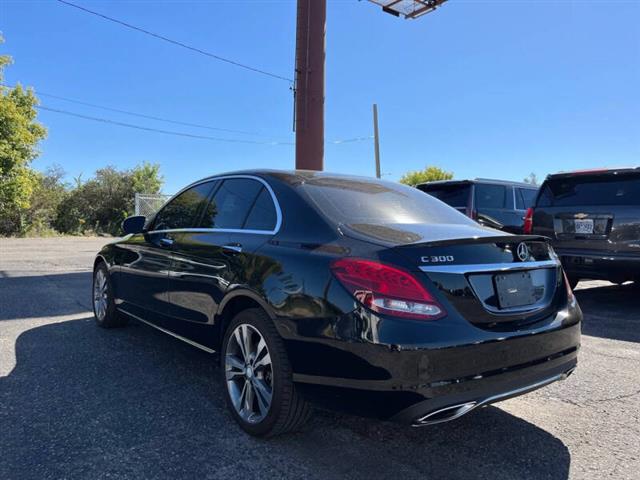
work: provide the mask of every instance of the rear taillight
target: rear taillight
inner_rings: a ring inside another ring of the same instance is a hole
[[[446,311],[414,276],[410,272],[388,265],[370,260],[351,258],[344,258],[332,262],[331,269],[334,275],[347,290],[361,303],[368,308],[379,313],[408,318],[424,320],[433,320],[446,316]]]
[[[533,217],[534,209],[530,207],[530,208],[527,209],[526,214],[524,218],[523,233],[526,234],[531,234],[533,230]]]

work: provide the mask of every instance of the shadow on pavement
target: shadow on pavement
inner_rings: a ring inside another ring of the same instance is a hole
[[[89,318],[41,326],[20,334],[16,343],[16,366],[9,375],[0,379],[0,478],[230,478],[438,478],[528,478],[567,479],[571,457],[566,446],[554,436],[532,424],[492,406],[453,423],[419,429],[319,411],[304,432],[268,440],[252,439],[241,432],[227,413],[220,384],[211,381],[220,373],[214,364],[216,358],[135,322],[121,330],[99,330]]]
[[[0,320],[12,320],[26,318],[58,316],[85,312],[91,309],[91,294],[92,272],[75,272],[68,273],[12,277],[0,277]]]
[[[640,342],[640,288],[631,283],[623,285],[609,285],[578,289],[575,293],[584,315],[584,320],[582,328],[582,334],[592,336],[634,342]]]

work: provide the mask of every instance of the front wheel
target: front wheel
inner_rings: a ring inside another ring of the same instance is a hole
[[[310,417],[310,407],[307,401],[299,395],[292,381],[292,370],[284,346],[284,342],[277,332],[270,318],[261,309],[249,309],[241,312],[232,320],[224,335],[221,359],[221,373],[227,403],[235,420],[249,434],[262,437],[273,436],[298,429]]]
[[[119,314],[116,308],[112,285],[110,279],[107,267],[104,263],[101,263],[94,269],[92,295],[94,315],[96,322],[100,327],[107,328],[111,328],[123,326],[127,323],[127,318],[123,315]]]

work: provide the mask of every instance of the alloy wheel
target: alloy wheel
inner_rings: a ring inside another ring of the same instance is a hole
[[[225,357],[225,374],[227,387],[233,406],[240,417],[245,421],[251,423],[259,423],[268,415],[271,406],[273,393],[273,374],[271,358],[266,342],[258,330],[249,324],[239,324],[229,337]]]
[[[93,290],[93,294],[94,310],[97,318],[100,322],[105,318],[108,304],[108,291],[106,275],[102,269],[98,269],[95,276]]]

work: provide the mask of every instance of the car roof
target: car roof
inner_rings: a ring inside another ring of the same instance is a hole
[[[534,185],[524,182],[513,181],[507,180],[491,179],[483,178],[478,178],[474,179],[452,180],[442,180],[429,182],[425,182],[418,185],[419,186],[445,185],[468,184],[474,184],[481,183],[516,186],[525,188],[534,189],[538,189],[539,186]]]
[[[608,168],[599,168],[568,171],[564,171],[548,175],[547,179],[563,178],[584,175],[596,176],[599,175],[613,175],[625,173],[640,173],[640,167],[612,167]]]
[[[192,184],[199,183],[208,180],[212,180],[221,177],[243,175],[248,175],[264,177],[272,177],[277,178],[286,182],[295,183],[299,183],[306,180],[317,179],[334,179],[359,181],[380,182],[388,182],[388,181],[371,177],[327,172],[323,171],[303,170],[258,169],[248,169],[242,170],[223,172],[200,179]]]

